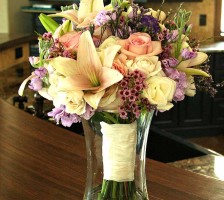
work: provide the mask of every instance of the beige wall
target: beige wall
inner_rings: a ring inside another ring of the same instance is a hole
[[[215,7],[215,0],[204,0],[201,2],[185,2],[182,7],[183,8],[189,11],[192,11],[191,21],[189,22],[193,24],[193,27],[191,35],[192,38],[196,37],[202,41],[212,37],[213,39],[214,33]],[[165,3],[162,10],[166,11],[166,12],[170,10],[170,8],[174,11],[176,11],[180,4],[178,3]],[[200,14],[206,14],[207,16],[207,25],[205,26],[199,26],[199,18]],[[161,4],[162,3],[148,3],[148,7],[152,7],[154,9],[159,9]],[[162,1],[157,1],[160,2]]]
[[[6,0],[0,0],[0,17],[1,21],[0,26],[0,33],[8,33],[9,31],[8,15],[8,1]]]
[[[0,33],[31,33],[32,31],[32,15],[30,14],[21,12],[21,6],[25,6],[29,5],[29,0],[0,0],[0,17],[1,21],[0,26]]]

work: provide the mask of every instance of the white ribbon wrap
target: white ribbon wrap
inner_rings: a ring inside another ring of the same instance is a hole
[[[104,175],[104,179],[109,180],[118,181],[116,182],[133,181],[134,179],[135,159],[136,153],[137,131],[137,125],[136,121],[131,124],[108,124],[104,122],[101,122],[101,131],[103,135],[102,153],[103,157]]]

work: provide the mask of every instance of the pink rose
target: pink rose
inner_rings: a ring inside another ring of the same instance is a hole
[[[127,55],[128,59],[133,59],[138,56],[143,55],[147,55],[152,56],[160,54],[162,51],[161,42],[159,41],[151,41],[151,39],[150,34],[137,32],[130,35],[128,39],[124,40],[118,40],[117,43],[122,46],[121,52]]]
[[[66,50],[71,51],[77,51],[79,43],[79,39],[82,33],[83,32],[79,32],[73,31],[74,32],[69,32],[63,35],[59,38],[59,42],[63,45]]]

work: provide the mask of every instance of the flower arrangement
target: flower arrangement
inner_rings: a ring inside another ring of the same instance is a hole
[[[151,8],[144,8],[132,2],[119,0],[112,0],[111,4],[104,6],[103,0],[81,0],[79,6],[75,5],[63,7],[62,12],[49,15],[40,14],[40,19],[47,32],[39,36],[39,57],[30,57],[30,63],[35,69],[30,76],[21,85],[18,93],[22,96],[26,83],[31,80],[29,87],[45,98],[53,102],[54,108],[49,114],[58,122],[65,126],[70,126],[74,123],[81,122],[82,118],[87,120],[96,117],[109,124],[131,124],[143,113],[156,110],[161,112],[169,110],[173,107],[173,102],[183,101],[186,96],[195,96],[197,88],[214,95],[216,91],[212,86],[212,80],[206,62],[208,58],[207,54],[198,51],[198,42],[188,38],[193,25],[188,25],[191,13],[180,8],[174,15],[167,15],[161,10],[156,11]],[[101,197],[107,193],[105,180],[104,182]],[[60,24],[53,20],[54,17],[62,17],[62,23]]]
[[[64,7],[62,12],[48,16],[41,14],[40,19],[47,32],[39,36],[40,57],[30,57],[30,63],[35,69],[31,76],[26,79],[20,87],[19,94],[22,95],[26,83],[31,80],[29,87],[47,99],[52,100],[55,107],[49,115],[54,117],[57,123],[61,122],[64,126],[70,126],[74,123],[80,122],[81,118],[90,119],[96,111],[101,111],[100,114],[105,116],[108,122],[125,123],[134,121],[143,112],[153,110],[166,111],[173,107],[172,101],[182,101],[185,96],[194,96],[197,88],[203,88],[200,84],[202,79],[207,81],[211,79],[207,68],[202,65],[208,58],[207,54],[198,51],[198,44],[188,38],[192,28],[188,23],[191,13],[180,8],[170,21],[163,11],[144,8],[132,3],[119,1],[104,6],[102,0],[93,0],[92,4],[82,0],[78,8],[76,5]],[[63,17],[62,25],[57,24],[51,17]],[[204,88],[213,93],[216,91]],[[211,88],[210,84],[205,85]]]

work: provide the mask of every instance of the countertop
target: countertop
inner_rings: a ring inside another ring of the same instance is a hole
[[[219,41],[217,42],[213,42],[205,44],[201,44],[200,48],[198,49],[201,51],[207,53],[211,53],[224,52],[224,41]]]
[[[177,161],[172,163],[168,163],[171,165],[184,169],[197,173],[207,176],[208,176],[224,181],[224,169],[223,171],[224,165],[224,156],[218,156],[210,154],[211,155],[207,155],[193,158]]]
[[[36,40],[37,38],[37,36],[36,35],[28,34],[14,34],[0,33],[0,51],[7,49],[20,44],[29,42],[33,40]]]
[[[78,200],[82,199],[85,187],[86,167],[86,152],[85,148],[84,137],[70,131],[61,128],[46,121],[36,118],[0,99],[0,180],[0,200],[38,200],[42,199],[47,200]],[[224,181],[205,176],[149,159],[146,159],[146,172],[148,192],[150,200],[194,200],[217,199],[224,199]]]

